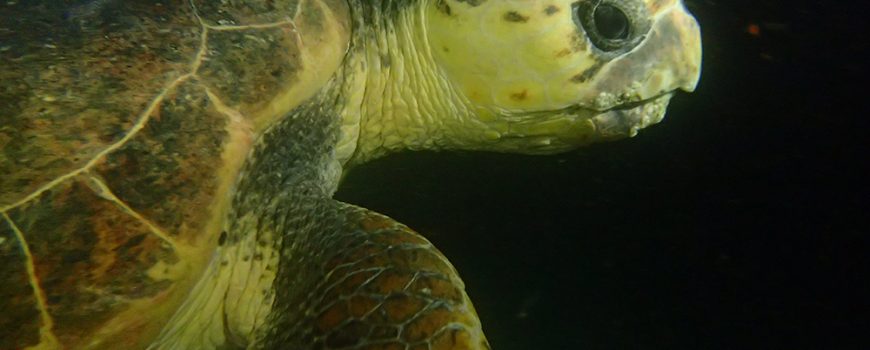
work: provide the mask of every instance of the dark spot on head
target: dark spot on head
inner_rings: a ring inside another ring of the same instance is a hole
[[[546,7],[544,12],[545,12],[546,15],[550,16],[556,13],[560,10],[557,6],[553,5],[550,5]]]
[[[529,17],[521,15],[521,14],[515,11],[509,11],[504,14],[503,19],[510,22],[523,23],[528,21]]]
[[[452,16],[452,12],[450,6],[443,0],[438,0],[435,5],[439,12],[441,12],[448,16]]]
[[[478,6],[485,2],[487,0],[455,0],[458,2],[462,3],[462,2],[466,3],[471,6],[474,7]]]
[[[444,46],[442,48],[444,52],[448,52],[450,51],[448,47]]]
[[[604,62],[598,61],[590,67],[578,74],[573,76],[571,79],[572,82],[577,83],[583,83],[587,81],[596,75],[604,65]]]
[[[380,58],[380,66],[383,68],[389,68],[391,65],[391,59],[389,55],[381,55]]]
[[[568,48],[565,48],[561,50],[557,52],[556,51],[555,57],[560,58],[571,54],[572,51]]]
[[[523,90],[523,91],[517,93],[513,93],[509,95],[512,100],[519,101],[525,100],[528,96],[527,90]]]
[[[589,78],[585,76],[584,71],[573,76],[570,80],[575,83],[583,83],[587,81],[588,79]]]
[[[571,48],[572,48],[574,52],[578,52],[583,51],[587,49],[587,43],[585,39],[585,37],[580,37],[582,36],[575,34],[577,33],[572,33],[570,36],[569,40],[571,43]]]
[[[218,240],[218,244],[219,246],[223,246],[226,240],[227,236],[227,235],[226,231],[222,231],[220,235]]]

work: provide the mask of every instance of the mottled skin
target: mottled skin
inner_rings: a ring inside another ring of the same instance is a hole
[[[10,2],[0,6],[0,246],[0,348],[81,348],[488,349],[474,310],[455,269],[428,241],[388,217],[331,199],[344,172],[353,165],[402,149],[472,149],[549,154],[596,141],[632,135],[640,128],[659,121],[675,88],[693,89],[700,67],[697,25],[676,0],[515,1],[499,0],[283,0],[142,2],[93,0],[73,4]],[[632,20],[632,36],[604,51],[595,45],[586,14],[600,4],[619,6]]]

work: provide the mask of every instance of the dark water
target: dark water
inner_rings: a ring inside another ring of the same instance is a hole
[[[665,121],[630,140],[593,146],[567,155],[536,157],[475,153],[405,153],[379,160],[353,171],[337,197],[385,213],[424,233],[451,259],[464,277],[494,349],[867,349],[870,312],[868,214],[868,177],[861,167],[868,159],[867,64],[868,41],[858,5],[836,1],[700,1],[689,3],[704,31],[704,73],[697,93],[675,97]],[[752,35],[747,29],[754,23],[760,31]]]

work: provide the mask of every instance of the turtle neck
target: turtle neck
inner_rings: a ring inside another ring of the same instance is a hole
[[[457,149],[467,145],[481,145],[499,135],[477,117],[470,102],[454,87],[434,60],[428,38],[426,17],[432,5],[427,1],[387,0],[365,2],[353,0],[351,4],[354,27],[348,57],[342,70],[346,79],[343,86],[346,103],[340,113],[342,120],[342,136],[337,149],[337,157],[347,167],[405,149]]]

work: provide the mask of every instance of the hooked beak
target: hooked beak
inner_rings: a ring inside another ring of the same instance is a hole
[[[661,9],[654,16],[654,22],[644,41],[630,52],[608,63],[601,75],[608,78],[597,81],[595,88],[590,90],[586,97],[600,110],[607,110],[621,104],[652,99],[679,90],[690,92],[694,91],[699,81],[701,69],[702,50],[700,28],[695,18],[689,13],[681,2],[676,0],[672,5]],[[600,92],[612,92],[608,95],[616,98],[602,100]]]
[[[677,69],[676,75],[680,84],[680,88],[685,91],[690,92],[695,90],[700,79],[702,55],[702,48],[700,28],[697,21],[686,9],[681,2],[670,15],[671,29],[675,29],[673,34],[678,36],[683,47],[682,54],[674,55],[671,65],[675,67],[682,67],[682,69]]]

